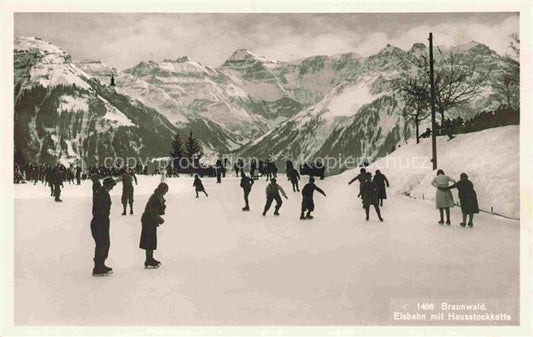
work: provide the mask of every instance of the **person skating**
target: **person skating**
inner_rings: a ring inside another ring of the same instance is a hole
[[[121,201],[123,206],[123,211],[122,215],[126,215],[127,206],[129,202],[130,209],[130,213],[132,216],[133,212],[134,193],[133,180],[137,186],[137,179],[135,175],[130,168],[126,167],[122,174],[122,187],[123,185]]]
[[[63,185],[63,181],[64,175],[61,168],[60,164],[59,164],[53,169],[52,174],[52,178],[53,190],[54,200],[57,202],[63,202],[60,198],[61,192],[61,188]]]
[[[287,171],[287,175],[292,185],[293,191],[293,192],[297,192],[301,191],[299,189],[298,182],[300,179],[300,175],[297,170],[293,167],[290,167],[288,173]]]
[[[95,242],[95,250],[94,261],[93,276],[105,276],[112,272],[112,268],[110,268],[105,265],[105,261],[108,256],[110,245],[110,239],[109,235],[110,221],[109,217],[111,206],[111,200],[109,192],[115,185],[116,183],[114,179],[110,177],[106,177],[103,181],[103,186],[99,188],[97,192],[93,196],[93,206],[92,211],[93,217],[91,221],[91,230],[92,236]]]
[[[270,208],[273,201],[276,200],[276,203],[274,215],[279,216],[279,210],[282,205],[282,200],[280,194],[281,193],[287,200],[288,198],[283,188],[277,184],[276,178],[272,178],[270,184],[267,185],[266,190],[266,199],[267,197],[265,208],[264,206],[263,216],[265,216],[267,212]]]
[[[206,192],[202,182],[197,173],[194,177],[193,187],[195,187],[196,197],[197,198],[199,198],[199,192],[203,192],[208,198],[208,196],[207,192]]]
[[[153,255],[153,251],[157,249],[157,227],[164,223],[164,219],[160,216],[165,214],[165,210],[166,208],[164,196],[168,191],[169,187],[166,183],[160,183],[151,196],[146,204],[144,212],[141,218],[142,229],[139,247],[145,250],[146,257],[145,262],[145,268],[157,268],[160,266],[161,262],[154,259]]]
[[[222,160],[218,159],[216,162],[215,167],[216,173],[217,183],[221,183],[221,178],[223,173]]]
[[[53,175],[53,169],[49,166],[48,165],[45,171],[45,182],[49,185],[51,194],[49,195],[53,197],[54,196],[54,192]]]
[[[473,218],[475,213],[479,213],[479,208],[477,199],[477,195],[474,189],[473,184],[468,178],[467,173],[461,173],[459,181],[452,185],[448,187],[439,187],[439,190],[449,190],[453,188],[457,188],[459,193],[459,197],[463,220],[460,226],[465,227],[467,223],[466,220],[468,214],[468,218],[469,216],[468,226],[473,228]]]
[[[76,174],[75,174],[77,185],[80,185],[81,183],[81,168],[79,165],[76,169]]]
[[[315,190],[325,196],[326,196],[326,193],[314,184],[315,180],[314,177],[310,176],[309,183],[307,183],[302,190],[302,203],[300,219],[302,220],[307,219],[313,219],[313,217],[310,213],[314,211],[315,204],[314,206],[314,200],[313,196]],[[304,215],[305,211],[308,213]]]
[[[386,190],[390,185],[388,180],[385,175],[384,175],[379,171],[381,170],[376,170],[373,180],[375,183],[377,187],[377,195],[380,205],[380,207],[383,207],[383,199],[387,199]]]
[[[240,187],[243,189],[244,195],[245,206],[241,209],[244,211],[249,211],[249,201],[248,197],[254,183],[253,179],[246,176],[244,172],[245,171],[241,171],[241,176]]]
[[[90,176],[90,179],[92,182],[93,183],[92,188],[93,195],[99,190],[102,185],[101,186],[100,180],[99,182],[100,176],[97,174],[95,173]]]
[[[366,179],[366,170],[365,168],[361,168],[360,171],[360,173],[349,182],[348,185],[352,184],[355,180],[359,181],[360,185],[359,186],[359,192],[357,197],[360,198],[358,197],[362,198],[362,186]],[[363,206],[364,208],[364,205]]]
[[[250,169],[250,177],[253,179],[255,179],[255,172],[257,169],[257,163],[255,159],[253,159],[251,160]]]
[[[450,226],[450,208],[454,207],[454,203],[453,196],[450,190],[440,189],[448,187],[450,182],[456,183],[456,181],[444,174],[444,170],[440,169],[437,171],[437,175],[431,182],[432,186],[437,187],[436,196],[436,208],[439,209],[440,217],[439,226],[444,224],[443,214],[445,210],[446,216],[446,225]]]
[[[367,221],[369,220],[369,210],[371,205],[373,205],[380,221],[383,222],[383,218],[382,218],[379,206],[378,195],[378,189],[376,185],[372,180],[372,176],[370,172],[366,172],[365,179],[361,186],[361,193]]]

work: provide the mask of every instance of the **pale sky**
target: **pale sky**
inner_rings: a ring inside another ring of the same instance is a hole
[[[286,61],[316,55],[329,55],[347,52],[355,52],[363,56],[368,56],[380,50],[388,43],[407,50],[416,42],[427,43],[428,32],[433,32],[435,44],[448,46],[461,44],[474,40],[485,44],[501,55],[509,52],[510,33],[519,33],[519,13],[424,13],[352,14],[348,13],[328,14],[183,14],[168,13],[162,14],[120,13],[113,14],[101,13],[15,13],[15,36],[37,36],[56,45],[71,54],[74,60],[89,58],[96,59],[121,70],[132,67],[141,61],[171,59],[187,55],[193,60],[209,66],[220,66],[236,49],[245,48],[261,56],[276,60]]]

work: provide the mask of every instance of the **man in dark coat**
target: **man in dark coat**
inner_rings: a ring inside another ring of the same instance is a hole
[[[208,196],[207,192],[206,192],[202,182],[197,173],[195,176],[195,178],[193,183],[193,187],[195,187],[196,197],[197,198],[199,198],[199,192],[203,192],[208,198]]]
[[[134,193],[133,180],[137,186],[137,179],[134,173],[127,167],[122,173],[122,187],[123,185],[121,201],[123,206],[123,211],[122,215],[126,215],[127,206],[129,202],[130,208],[130,213],[132,216],[133,212]]]
[[[377,196],[380,203],[380,206],[383,207],[383,200],[387,198],[386,191],[386,187],[390,187],[388,180],[385,175],[384,175],[379,171],[381,170],[376,170],[375,175],[373,180],[377,187]]]
[[[383,219],[380,212],[378,199],[377,194],[377,188],[376,184],[372,180],[372,176],[370,172],[367,172],[365,181],[361,184],[361,193],[363,202],[363,206],[365,210],[366,216],[366,220],[369,221],[369,210],[371,205],[373,205],[380,221],[383,222]]]
[[[473,187],[473,183],[468,179],[467,173],[462,173],[458,182],[448,187],[439,187],[440,190],[448,190],[453,188],[457,188],[459,193],[459,197],[462,214],[463,218],[463,221],[460,225],[465,228],[466,224],[466,218],[468,214],[469,219],[468,226],[473,228],[473,218],[475,213],[479,213],[479,208],[477,199],[477,195]]]
[[[95,241],[95,250],[93,276],[105,276],[112,272],[112,268],[105,266],[105,261],[108,256],[110,245],[110,239],[109,234],[110,222],[109,218],[111,206],[111,200],[109,192],[115,185],[116,183],[112,177],[106,177],[103,181],[103,185],[93,196],[93,206],[92,211],[93,217],[91,223],[91,231],[93,238]]]
[[[279,210],[282,205],[282,200],[280,194],[281,193],[287,200],[288,198],[283,188],[279,185],[277,183],[275,178],[272,178],[270,184],[267,185],[266,190],[266,196],[267,200],[264,209],[263,216],[265,216],[267,212],[270,208],[273,201],[276,200],[276,203],[274,215],[277,216],[279,215]]]
[[[272,166],[269,159],[268,158],[265,162],[264,166],[264,170],[266,175],[266,181],[268,181],[273,178],[272,173]]]
[[[217,183],[221,183],[221,178],[223,173],[225,176],[225,173],[223,171],[222,160],[220,159],[219,158],[216,162],[215,166],[217,181]]]
[[[97,173],[93,173],[90,178],[93,183],[92,188],[93,195],[99,190],[102,185],[101,186],[100,180],[99,182],[100,177]]]
[[[54,192],[53,175],[53,170],[50,166],[46,166],[48,167],[45,170],[45,182],[49,185],[51,193],[50,196],[54,196]]]
[[[318,192],[325,196],[326,196],[325,192],[319,188],[314,184],[315,180],[311,175],[308,185],[307,183],[302,190],[302,203],[300,219],[302,220],[307,219],[313,219],[313,217],[310,213],[314,211],[315,204],[314,206],[314,200],[313,195],[316,190]],[[304,214],[307,210],[307,213],[304,217]]]
[[[299,192],[300,190],[299,191],[298,181],[300,180],[300,176],[298,172],[294,167],[290,167],[288,173],[287,171],[287,175],[292,185],[293,191],[294,192]]]
[[[157,249],[157,227],[164,223],[164,219],[160,216],[165,214],[165,210],[166,208],[164,196],[168,191],[169,187],[166,183],[160,183],[148,201],[141,219],[142,229],[139,248],[146,250],[145,268],[158,268],[162,262],[153,259],[153,251]]]
[[[244,196],[245,206],[241,209],[244,211],[249,211],[249,201],[248,197],[250,192],[251,192],[252,186],[254,182],[253,179],[250,178],[245,175],[244,171],[241,171],[241,177],[240,186],[243,190],[244,192]]]
[[[81,183],[81,168],[79,165],[76,169],[76,175],[75,173],[77,184],[78,185],[82,184]]]
[[[255,159],[252,159],[250,165],[250,173],[251,179],[255,179],[255,172],[257,169],[257,163]]]
[[[53,199],[57,202],[61,202],[62,201],[60,198],[61,192],[61,188],[63,184],[64,173],[63,172],[61,168],[60,164],[59,164],[53,169],[51,177],[52,181],[54,195],[55,199]]]

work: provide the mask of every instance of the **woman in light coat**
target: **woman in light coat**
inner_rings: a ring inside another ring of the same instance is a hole
[[[450,208],[454,207],[454,202],[452,194],[450,190],[442,190],[438,188],[447,188],[450,182],[456,183],[456,181],[444,174],[443,170],[439,169],[436,176],[431,183],[435,187],[437,188],[436,195],[436,208],[439,209],[440,217],[439,226],[444,224],[443,216],[444,210],[446,213],[446,225],[450,226]]]

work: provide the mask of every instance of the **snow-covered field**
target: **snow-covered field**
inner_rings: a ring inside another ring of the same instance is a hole
[[[486,301],[505,300],[511,303],[512,324],[518,324],[519,278],[519,222],[487,214],[476,215],[474,229],[459,227],[460,213],[457,207],[452,210],[452,227],[437,226],[438,214],[431,201],[414,200],[398,194],[390,196],[383,209],[384,223],[378,222],[373,212],[369,222],[364,221],[364,212],[355,196],[358,186],[347,186],[349,173],[317,182],[328,194],[327,198],[316,195],[315,220],[299,221],[300,194],[292,192],[285,177],[278,179],[289,195],[280,211],[281,217],[261,216],[266,183],[261,179],[251,192],[251,212],[242,212],[243,203],[238,178],[225,178],[222,184],[216,184],[214,179],[203,179],[210,198],[195,199],[190,177],[168,179],[170,187],[164,224],[159,229],[157,257],[162,263],[161,269],[144,270],[144,251],[138,248],[141,228],[140,217],[148,197],[159,182],[159,176],[141,176],[135,191],[135,215],[121,216],[120,184],[112,191],[111,248],[107,264],[114,268],[114,274],[105,278],[91,277],[94,243],[90,233],[91,205],[91,185],[87,180],[82,186],[66,185],[62,195],[63,203],[55,203],[49,195],[49,189],[41,185],[25,184],[15,186],[15,324],[20,325],[318,325],[387,325],[397,323],[391,320],[390,305],[399,301],[445,299]]]

